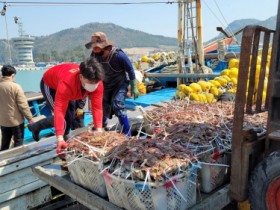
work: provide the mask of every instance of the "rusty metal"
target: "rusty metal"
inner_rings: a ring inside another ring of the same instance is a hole
[[[269,106],[268,119],[268,125],[267,123],[268,133],[266,143],[266,147],[267,153],[268,153],[273,150],[280,149],[280,144],[278,139],[280,139],[279,131],[280,129],[280,113],[279,109],[280,105],[280,53],[279,45],[280,39],[280,3],[278,6],[278,13],[276,27],[276,32],[274,36],[272,50],[271,65],[269,75],[269,81],[270,85],[268,90],[271,94],[271,96],[267,102]],[[277,133],[279,136],[278,138],[276,135]]]
[[[238,81],[238,82],[234,115],[232,141],[232,157],[231,180],[231,196],[238,201],[244,201],[247,197],[247,187],[249,172],[250,158],[243,148],[246,143],[246,139],[243,134],[243,130],[244,114],[256,114],[267,110],[267,102],[263,108],[262,103],[262,94],[264,89],[264,85],[267,57],[270,38],[274,33],[274,31],[257,25],[251,25],[244,28],[243,33],[241,47]],[[263,47],[261,68],[259,78],[259,85],[257,91],[257,99],[255,89],[256,66],[258,57],[258,53],[261,48],[261,44],[260,40],[263,36]],[[267,94],[267,101],[270,94]],[[270,86],[269,82],[267,86]]]

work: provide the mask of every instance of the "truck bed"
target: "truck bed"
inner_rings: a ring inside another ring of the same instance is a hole
[[[60,161],[55,163],[49,164],[42,166],[37,166],[33,168],[33,173],[51,186],[52,186],[90,209],[115,209],[113,210],[122,209],[111,203],[107,198],[103,198],[83,188],[76,184],[71,181],[69,173],[64,166],[67,163]],[[232,201],[229,195],[230,184],[226,184],[213,192],[208,194],[200,193],[197,197],[197,204],[189,209],[194,210],[220,210],[226,207]]]

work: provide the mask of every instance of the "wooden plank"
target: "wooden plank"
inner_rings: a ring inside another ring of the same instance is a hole
[[[65,178],[65,176],[63,177],[57,175],[53,172],[40,166],[36,166],[38,167],[33,168],[33,172],[40,178],[67,195],[76,200],[85,206],[91,209],[105,209],[103,210],[110,209],[119,210],[122,209],[113,204],[98,196],[71,182],[70,179]]]
[[[19,210],[30,209],[38,206],[42,204],[51,200],[52,199],[50,186],[46,186],[32,192],[16,198],[11,200],[5,201],[7,202],[0,203],[0,209],[3,210]]]
[[[39,99],[43,99],[43,97],[42,93],[38,92],[37,92],[27,91],[29,92],[25,92],[25,94],[27,98],[28,101],[38,100]]]
[[[33,191],[41,188],[47,185],[47,183],[41,180],[37,180],[32,183],[27,184],[29,185],[24,185],[18,188],[14,188],[14,189],[4,193],[0,195],[0,204],[4,202],[8,201],[20,196],[25,195]]]
[[[39,179],[33,174],[31,166],[23,169],[0,177],[0,197],[1,195],[1,194],[18,188],[28,184],[31,183],[32,183]],[[48,160],[38,164],[40,165],[44,165],[49,164],[53,162],[53,160]]]
[[[14,148],[0,152],[0,166],[2,166],[24,159],[33,155],[39,154],[50,150],[55,148],[56,144],[56,139],[55,137],[51,137],[40,141]]]
[[[226,185],[222,188],[214,193],[211,193],[211,195],[200,202],[191,208],[189,209],[192,210],[220,210],[227,206],[227,205],[231,203],[232,199],[230,197],[230,184]]]
[[[55,150],[44,153],[38,156],[36,156],[26,159],[19,161],[21,162],[16,162],[9,165],[0,167],[0,176],[2,176],[19,170],[24,168],[29,167],[33,165],[35,165],[42,162],[53,158],[57,156],[56,152]]]

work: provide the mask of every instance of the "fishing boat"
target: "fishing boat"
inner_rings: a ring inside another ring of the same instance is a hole
[[[25,144],[17,148],[12,148],[8,151],[0,152],[0,185],[2,186],[0,192],[0,209],[32,209],[54,200],[60,193],[54,191],[51,185],[66,194],[73,197],[81,203],[89,206],[89,208],[95,207],[100,208],[118,209],[118,207],[104,199],[102,199],[71,182],[68,171],[63,166],[55,151],[56,143],[56,138],[53,136],[47,137],[53,134],[53,129],[42,131],[41,134],[46,137],[38,142],[33,142],[31,134],[27,128],[25,130]],[[195,44],[197,49],[185,48],[185,40],[192,42],[189,35],[185,38],[185,33],[190,35],[185,28],[186,24],[182,21],[184,16],[189,21],[195,19],[186,15],[187,10],[196,8],[198,13],[200,8],[192,5],[195,2],[189,1],[186,3],[179,3],[179,18],[180,32],[178,35],[178,44],[180,48],[177,61],[169,64],[176,65],[176,73],[162,73],[163,69],[169,65],[163,64],[149,69],[145,69],[145,73],[148,78],[165,79],[160,82],[167,88],[146,94],[135,100],[129,99],[126,100],[126,107],[133,111],[138,105],[148,109],[162,106],[162,102],[172,100],[177,90],[177,86],[183,82],[195,81],[203,78],[208,79],[218,76],[213,72],[205,72],[197,73],[196,70],[201,70],[200,65],[205,66],[208,60],[212,60],[212,56],[219,55],[222,50],[217,43],[207,46],[203,50],[201,35],[201,31],[196,35],[199,42]],[[46,106],[41,93],[26,93],[33,117],[47,116],[52,115]],[[219,196],[228,202],[220,205],[225,205],[231,201],[227,192],[216,191]],[[226,63],[221,59],[216,66],[217,73],[226,67]],[[88,128],[84,128],[71,132],[71,136],[85,131]],[[132,111],[128,113],[134,117],[139,118],[140,114],[136,112]],[[201,29],[201,21],[198,17],[197,24]],[[91,118],[91,114],[89,113],[85,125]],[[187,64],[193,63],[192,58],[197,68]],[[114,126],[116,121],[111,122]],[[197,52],[192,55],[191,52]]]

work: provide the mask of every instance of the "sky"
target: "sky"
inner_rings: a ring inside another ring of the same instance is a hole
[[[14,21],[14,17],[18,16],[23,24],[23,28],[26,34],[33,36],[43,36],[52,34],[68,28],[77,28],[85,24],[94,22],[105,23],[112,23],[127,28],[138,30],[155,35],[160,35],[177,38],[178,22],[178,3],[167,4],[168,0],[73,0],[30,0],[26,1],[22,0],[11,0],[7,2],[6,16],[0,16],[0,39],[14,38],[18,36],[18,26]],[[206,41],[214,37],[220,33],[216,31],[216,27],[220,26],[224,28],[230,23],[235,20],[251,18],[264,20],[277,14],[278,0],[201,0],[202,7],[203,39]],[[91,4],[84,5],[64,6],[24,5],[19,5],[15,2],[60,2],[67,3],[71,2],[78,3],[124,3],[157,2],[153,4],[113,5]],[[0,0],[0,11],[3,7],[5,1]],[[176,1],[168,1],[171,2],[178,2]]]

